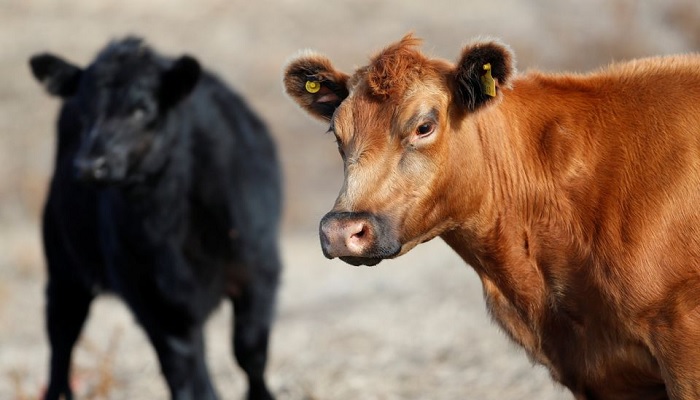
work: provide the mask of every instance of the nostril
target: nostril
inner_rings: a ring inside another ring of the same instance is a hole
[[[351,235],[351,238],[356,238],[360,239],[364,237],[366,232],[364,225],[362,225],[361,229],[357,232]]]
[[[106,164],[106,157],[105,159],[104,155],[93,160],[92,165],[92,167],[96,169],[101,168]]]
[[[371,233],[370,228],[366,222],[362,221],[357,221],[346,228],[345,245],[351,255],[358,255],[363,254],[371,240]]]
[[[101,156],[96,158],[80,158],[76,159],[75,164],[77,175],[78,178],[82,180],[93,181],[105,180],[109,174],[109,166],[106,157]]]
[[[108,172],[106,158],[104,157],[99,157],[93,160],[91,168],[94,179],[98,180],[102,179],[106,177]]]

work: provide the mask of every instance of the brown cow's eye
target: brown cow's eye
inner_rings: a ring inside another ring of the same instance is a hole
[[[420,136],[426,136],[430,134],[434,131],[435,127],[435,123],[429,122],[421,125],[417,127],[416,133]]]

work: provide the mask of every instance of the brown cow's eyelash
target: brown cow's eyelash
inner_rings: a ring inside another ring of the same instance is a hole
[[[335,135],[335,140],[338,150],[340,154],[343,159],[345,158],[345,154],[343,148],[343,144],[341,140],[336,136]]]
[[[338,151],[341,156],[341,157],[344,161],[346,157],[345,154],[345,153],[340,142],[337,142],[338,146]]]

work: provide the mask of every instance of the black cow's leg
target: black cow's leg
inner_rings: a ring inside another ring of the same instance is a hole
[[[80,286],[53,278],[49,278],[47,289],[46,323],[51,348],[50,365],[50,376],[49,385],[45,396],[45,400],[52,400],[59,399],[62,394],[64,399],[69,400],[73,398],[69,382],[69,374],[72,350],[81,331],[89,310],[89,306],[93,297],[89,292]]]
[[[213,400],[217,398],[214,388],[210,380],[205,361],[205,352],[202,326],[193,327],[184,333],[169,332],[164,326],[158,326],[154,325],[145,325],[148,334],[156,350],[164,377],[170,390],[172,400]]]
[[[197,339],[195,344],[197,348],[196,355],[197,355],[196,359],[195,392],[197,399],[203,398],[204,399],[216,399],[216,393],[212,383],[210,377],[206,363],[206,352],[203,332],[201,326],[198,330]]]
[[[235,357],[249,378],[249,387],[248,400],[255,400],[274,399],[265,383],[264,375],[267,359],[268,342],[275,309],[276,293],[279,275],[279,258],[275,251],[268,254],[267,265],[256,265],[249,268],[252,278],[239,294],[232,297],[235,315],[234,320],[234,333],[233,344]]]

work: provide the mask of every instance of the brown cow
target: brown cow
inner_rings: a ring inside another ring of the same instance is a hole
[[[700,55],[642,59],[614,65],[589,75],[528,73],[516,76],[511,50],[494,40],[466,46],[456,64],[424,56],[417,48],[419,40],[410,35],[384,49],[351,76],[335,70],[327,58],[313,53],[302,54],[286,67],[284,81],[287,93],[310,114],[329,123],[344,162],[346,179],[333,209],[321,220],[320,233],[324,254],[357,265],[374,265],[383,259],[397,257],[418,244],[440,235],[476,271],[482,281],[487,305],[494,319],[534,360],[548,367],[553,378],[569,388],[577,399],[700,399]]]

